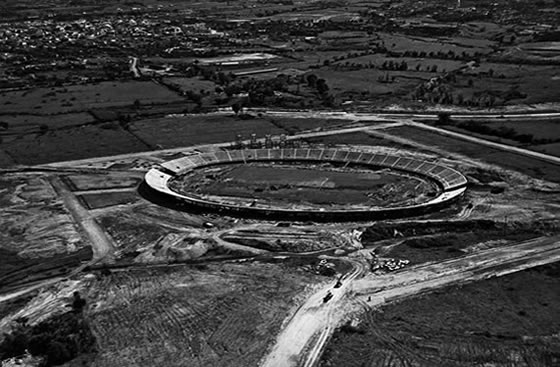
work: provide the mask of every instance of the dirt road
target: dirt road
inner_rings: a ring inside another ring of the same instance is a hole
[[[76,197],[65,185],[58,177],[52,177],[51,182],[52,186],[62,199],[67,209],[68,209],[74,220],[88,237],[92,247],[93,255],[92,262],[95,262],[113,253],[114,250],[112,242],[107,235],[90,214],[80,203]]]
[[[312,295],[297,311],[278,337],[277,342],[270,353],[265,358],[261,365],[265,367],[285,367],[301,365],[306,366],[311,366],[320,354],[324,345],[336,327],[337,319],[340,315],[340,310],[348,301],[345,296],[352,281],[365,271],[365,266],[353,260],[354,269],[342,279],[342,286],[334,288],[336,281],[328,284]],[[325,303],[324,298],[330,291],[332,298]]]
[[[373,307],[402,298],[419,294],[443,287],[503,275],[552,262],[560,261],[560,236],[538,238],[510,246],[490,249],[474,254],[450,260],[412,267],[402,271],[383,275],[370,275],[358,280],[354,280],[364,271],[363,267],[357,267],[343,282],[343,286],[335,290],[330,284],[311,296],[305,304],[301,306],[277,338],[277,342],[270,354],[263,360],[262,367],[299,366],[311,367],[316,364],[331,334],[349,312],[361,310],[364,304]],[[323,303],[323,298],[330,289],[333,295],[332,299],[327,303]],[[355,299],[350,299],[348,295],[354,295]]]
[[[449,285],[462,283],[504,275],[545,264],[560,261],[560,236],[554,237],[543,237],[522,242],[511,246],[497,247],[454,259],[412,267],[402,271],[379,276],[372,275],[354,282],[353,289],[356,295],[367,301],[370,306],[375,306],[408,296],[418,294]]]

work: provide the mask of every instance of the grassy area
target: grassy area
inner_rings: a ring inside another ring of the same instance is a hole
[[[330,167],[302,165],[271,165],[253,164],[249,165],[236,165],[218,170],[214,168],[197,171],[185,178],[172,182],[172,188],[180,192],[190,193],[194,192],[227,197],[241,197],[267,202],[280,202],[287,206],[291,203],[344,206],[348,204],[354,205],[389,206],[398,205],[427,193],[436,194],[437,188],[426,181],[402,176],[392,172],[357,170],[341,170],[335,166]]]
[[[0,115],[0,123],[4,123],[7,124],[7,128],[0,133],[4,137],[4,141],[9,140],[9,136],[24,134],[32,132],[39,132],[43,125],[50,129],[69,128],[67,127],[79,126],[95,122],[95,118],[91,114],[84,112],[78,113],[70,113],[51,115],[47,117],[40,115],[23,114],[5,115]]]
[[[504,241],[518,241],[525,240],[539,236],[536,232],[529,230],[512,231],[494,230],[488,231],[480,231],[464,233],[447,233],[406,239],[403,243],[393,247],[388,252],[382,252],[383,256],[409,260],[412,264],[416,264],[447,259],[457,257],[463,255],[471,250],[475,246],[479,245],[485,248],[504,244]]]
[[[266,119],[279,128],[285,130],[290,134],[294,134],[311,130],[326,130],[346,125],[352,122],[347,120],[307,118],[291,118],[283,117],[279,118],[267,117]]]
[[[108,207],[118,205],[128,204],[133,203],[139,200],[140,198],[136,192],[107,192],[103,193],[85,194],[77,196],[84,201],[89,209],[95,209]]]
[[[90,247],[85,247],[78,250],[72,253],[64,254],[55,254],[55,256],[36,258],[23,257],[14,252],[0,248],[0,287],[0,291],[5,292],[20,284],[61,276],[65,276],[84,262],[92,259],[92,252]]]
[[[201,144],[205,144],[235,141],[237,135],[241,134],[245,139],[249,138],[252,133],[256,134],[260,137],[264,137],[264,134],[269,134],[278,135],[287,132],[264,119],[258,118],[245,120],[230,116],[194,115],[183,117],[169,117],[157,119],[145,120],[134,122],[131,126],[131,131],[143,140],[155,146],[160,146],[164,148],[169,148]]]
[[[137,186],[142,181],[142,177],[135,177],[127,173],[112,172],[107,174],[97,174],[88,175],[86,174],[65,176],[65,182],[69,184],[73,191],[106,189],[117,188],[131,188]]]
[[[74,85],[66,87],[39,88],[22,91],[0,92],[0,103],[4,114],[28,113],[32,111],[37,114],[46,115],[78,111],[86,111],[96,108],[103,108],[117,106],[132,106],[137,99],[141,105],[173,102],[184,100],[166,88],[152,82],[140,82],[136,81],[120,82],[115,81],[92,84]]]
[[[395,359],[404,365],[431,366],[437,365],[456,366],[495,365],[536,366],[554,366],[560,362],[560,343],[555,335],[560,327],[560,320],[557,316],[557,310],[560,304],[560,294],[556,290],[560,285],[560,263],[555,263],[499,278],[481,281],[461,287],[448,288],[417,298],[411,298],[392,305],[387,305],[376,311],[369,311],[361,317],[362,323],[357,328],[348,326],[338,329],[329,343],[319,366],[393,366]]]
[[[81,159],[149,150],[148,146],[115,123],[107,123],[107,125],[99,126],[87,126],[77,129],[50,131],[43,133],[25,135],[16,140],[3,144],[4,150],[20,164],[33,165],[61,161]]]
[[[532,135],[536,139],[552,139],[556,138],[560,139],[560,121],[541,120],[529,121],[524,122],[522,121],[498,122],[500,121],[487,123],[485,124],[495,129],[511,129],[520,134],[525,134]]]
[[[458,153],[512,170],[518,171],[527,175],[546,180],[556,182],[560,182],[560,171],[557,165],[519,154],[508,152],[459,139],[451,137],[445,136],[418,128],[410,127],[406,126],[387,129],[389,133],[427,145],[433,145],[450,152]]]

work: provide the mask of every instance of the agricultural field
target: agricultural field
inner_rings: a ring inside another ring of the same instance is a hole
[[[436,38],[426,37],[417,37],[400,34],[382,33],[378,33],[380,39],[390,50],[400,52],[409,51],[424,52],[428,53],[433,52],[435,53],[440,52],[447,53],[452,50],[455,54],[465,53],[472,55],[477,52],[484,54],[490,53],[495,42],[485,39],[478,39],[459,37],[440,37]]]
[[[42,133],[30,134],[19,137],[15,140],[2,144],[3,149],[19,164],[33,165],[61,161],[72,160],[150,150],[150,147],[115,123],[107,123],[107,125],[99,126],[86,126],[76,129],[49,131]]]
[[[503,277],[480,281],[460,287],[453,287],[415,298],[384,306],[378,310],[370,311],[359,317],[360,323],[355,327],[349,325],[339,328],[331,340],[320,362],[319,366],[361,366],[365,365],[390,366],[395,363],[419,366],[447,365],[460,366],[471,366],[475,364],[533,366],[554,366],[560,362],[559,343],[555,336],[560,325],[556,310],[560,302],[560,294],[555,291],[560,285],[560,267],[558,262]]]
[[[280,135],[287,132],[264,119],[256,118],[245,120],[233,116],[215,115],[190,115],[183,117],[169,117],[157,119],[142,120],[131,124],[130,130],[141,139],[151,145],[166,148],[203,144],[233,142],[239,133],[247,140],[253,132],[262,138],[266,134]]]
[[[560,140],[560,121],[541,120],[541,121],[535,120],[537,121],[523,121],[501,122],[499,121],[486,123],[484,124],[494,129],[513,129],[518,134],[530,134],[536,139],[554,139],[555,137]]]
[[[204,93],[212,93],[215,91],[216,85],[214,82],[202,79],[198,77],[194,78],[174,77],[167,77],[163,78],[163,82],[167,85],[171,85],[176,86],[183,92],[187,92],[189,91],[197,93],[204,91]]]
[[[453,121],[443,127],[444,128],[466,134],[509,145],[520,146],[527,149],[541,152],[555,156],[559,156],[558,148],[560,141],[560,125],[558,121],[554,120],[536,120],[532,121],[491,121],[487,122],[469,121],[457,122]]]
[[[532,146],[531,149],[537,151],[547,154],[555,156],[560,157],[560,142],[556,143],[546,144]]]
[[[304,118],[276,117],[265,117],[265,119],[279,128],[285,130],[287,134],[295,134],[307,131],[314,131],[327,130],[344,126],[349,124],[349,120],[337,119]]]
[[[131,106],[137,100],[142,104],[157,104],[174,102],[183,100],[177,94],[170,91],[166,88],[152,82],[128,81],[130,82],[103,82],[96,84],[73,85],[66,87],[38,88],[25,91],[13,91],[0,93],[0,103],[4,114],[28,113],[32,111],[37,114],[46,115],[74,112],[78,112],[101,108]]]
[[[518,154],[504,151],[451,137],[445,136],[418,128],[408,127],[400,127],[390,128],[385,131],[423,144],[435,146],[450,152],[457,153],[512,170],[518,171],[524,174],[534,177],[558,183],[560,180],[560,172],[556,165]]]
[[[91,366],[131,366],[158,361],[170,366],[232,366],[243,366],[256,365],[265,354],[284,320],[300,303],[309,288],[325,279],[292,267],[288,270],[281,264],[252,263],[240,265],[233,264],[209,265],[163,270],[146,270],[114,273],[98,277],[90,286],[86,296],[91,306],[87,309],[87,317],[98,342],[99,351]]]
[[[35,133],[47,130],[54,130],[75,127],[94,123],[97,120],[90,114],[83,111],[78,113],[70,113],[45,116],[39,115],[24,114],[4,115],[0,115],[0,124],[6,124],[4,129],[0,129],[0,135],[5,142],[15,139],[20,135]]]
[[[420,83],[428,81],[431,76],[408,72],[389,72],[378,70],[335,71],[328,69],[320,69],[312,73],[318,77],[326,79],[330,91],[340,98],[349,98],[355,95],[357,99],[361,95],[365,97],[376,96],[383,96],[383,103],[388,103],[402,99],[402,97],[408,95],[413,88]],[[378,80],[386,76],[395,77],[395,80],[387,83]]]
[[[379,145],[384,146],[395,147],[399,145],[391,141],[373,136],[364,132],[353,132],[351,133],[338,134],[313,137],[309,138],[305,138],[305,141],[311,144],[339,145],[343,144],[348,145],[368,145],[375,146]]]

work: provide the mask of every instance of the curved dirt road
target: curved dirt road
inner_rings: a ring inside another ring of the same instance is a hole
[[[331,282],[312,295],[296,312],[277,338],[277,342],[272,350],[265,358],[262,363],[262,367],[285,367],[302,365],[311,367],[320,354],[326,342],[337,324],[337,319],[346,302],[345,296],[353,279],[361,275],[365,270],[365,266],[357,261],[352,261],[354,267],[353,271],[342,278],[342,286],[334,289],[335,282]],[[323,300],[330,291],[333,297],[325,304]],[[307,349],[306,358],[301,359]]]

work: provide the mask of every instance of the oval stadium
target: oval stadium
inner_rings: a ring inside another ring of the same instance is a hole
[[[296,148],[292,149],[260,149],[228,150],[190,155],[169,161],[149,170],[144,178],[148,186],[168,199],[177,201],[183,205],[201,210],[234,216],[281,220],[314,221],[351,221],[387,219],[419,215],[442,207],[463,195],[466,190],[467,180],[460,172],[435,162],[393,154],[367,152],[345,149]]]

